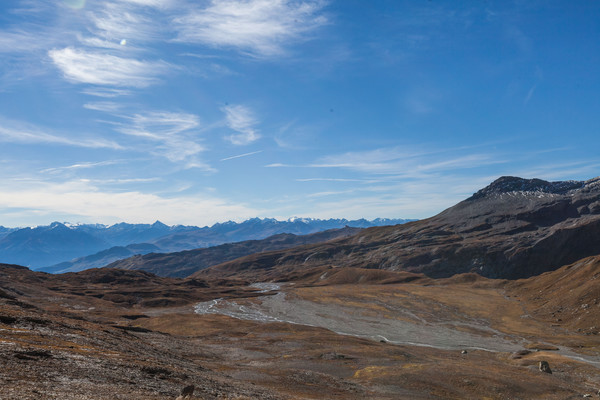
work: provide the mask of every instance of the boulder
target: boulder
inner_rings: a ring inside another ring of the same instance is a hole
[[[192,384],[185,387],[181,390],[181,394],[175,399],[178,400],[191,399],[191,398],[193,395],[195,388],[196,387]]]
[[[546,373],[552,374],[552,372],[551,370],[548,362],[543,360],[539,362],[539,370]]]

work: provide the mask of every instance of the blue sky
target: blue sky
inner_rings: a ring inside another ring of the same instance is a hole
[[[9,0],[0,2],[0,226],[38,225],[55,221],[116,223],[120,221],[199,225],[257,217],[425,218],[447,208],[502,175],[583,180],[600,175],[600,1],[413,1],[301,0]]]

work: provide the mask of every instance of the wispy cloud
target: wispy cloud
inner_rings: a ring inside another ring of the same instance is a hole
[[[499,154],[491,155],[467,147],[441,149],[423,148],[392,147],[328,155],[305,165],[273,164],[267,166],[273,168],[280,167],[321,170],[329,175],[305,178],[296,178],[295,182],[301,182],[306,186],[303,206],[301,199],[286,199],[298,209],[306,209],[303,215],[322,217],[326,216],[375,218],[379,215],[416,218],[428,217],[465,198],[494,179],[480,173],[475,176],[468,170],[506,163],[505,159]],[[287,205],[283,204],[280,212],[285,212]],[[333,169],[336,175],[330,175]]]
[[[591,159],[586,160],[546,163],[528,168],[521,168],[517,171],[515,171],[514,175],[530,178],[539,178],[552,181],[555,180],[566,180],[573,179],[574,176],[579,176],[588,177],[586,179],[598,176],[598,172],[600,168],[600,164],[597,160]]]
[[[198,130],[200,123],[199,117],[193,114],[168,112],[160,111],[135,114],[131,116],[123,116],[128,122],[117,124],[116,130],[121,133],[141,139],[147,140],[153,143],[147,151],[163,156],[173,162],[185,162],[187,167],[201,168],[212,171],[213,169],[195,157],[206,149],[199,143]]]
[[[130,58],[124,58],[112,55],[67,47],[62,49],[51,50],[48,54],[54,63],[64,74],[65,78],[72,82],[99,85],[123,87],[145,87],[157,82],[159,76],[164,74],[173,66],[161,61],[142,61]]]
[[[419,218],[428,217],[466,198],[502,175],[511,175],[527,177],[538,177],[550,180],[571,179],[575,176],[592,177],[598,170],[599,163],[592,158],[575,162],[567,161],[557,164],[548,163],[547,152],[566,150],[561,148],[540,149],[533,151],[526,149],[515,153],[513,145],[506,152],[498,151],[493,144],[488,146],[493,152],[477,151],[478,146],[423,150],[398,147],[351,152],[323,157],[315,162],[302,165],[271,164],[270,167],[300,168],[302,172],[311,169],[329,174],[333,170],[338,177],[327,176],[295,179],[306,186],[303,205],[301,198],[287,198],[273,207],[274,211],[284,215],[290,204],[296,214],[318,217],[344,216],[349,217],[358,216],[373,218],[379,215]]]
[[[47,63],[40,63],[47,55],[62,70],[66,78],[74,82],[139,87],[147,86],[150,82],[150,78],[155,77],[164,67],[165,63],[121,58],[118,53],[123,51],[124,46],[120,45],[122,39],[130,39],[135,43],[148,42],[160,38],[162,33],[160,20],[167,21],[166,17],[161,18],[159,12],[148,12],[149,6],[162,7],[171,1],[119,0],[98,2],[70,1],[82,6],[75,12],[68,10],[68,2],[62,1],[19,1],[22,8],[10,10],[23,18],[20,24],[8,27],[0,31],[0,52],[15,60],[13,75],[27,68],[22,74],[31,75],[32,65],[47,72]],[[114,73],[110,73],[110,64],[114,66]],[[82,47],[76,51],[73,46]],[[102,49],[104,53],[94,53]]]
[[[93,47],[100,48],[117,50],[121,50],[122,46],[123,46],[120,41],[112,41],[103,39],[96,37],[87,37],[79,36],[79,42],[87,47]],[[126,40],[124,41],[123,44],[126,44]]]
[[[342,191],[330,191],[320,192],[309,194],[306,196],[309,198],[315,198],[333,196],[345,195],[356,192],[354,191],[356,190],[346,190]]]
[[[133,94],[131,91],[126,89],[107,88],[103,88],[97,87],[99,88],[86,88],[82,93],[93,96],[104,98],[115,98],[121,96],[125,96]]]
[[[152,178],[133,178],[113,179],[109,179],[97,180],[93,181],[96,182],[104,184],[120,184],[143,183],[147,183],[160,181],[163,179],[156,177]]]
[[[296,181],[301,182],[370,182],[370,180],[355,179],[333,178],[305,178],[301,179],[296,179]]]
[[[473,177],[467,180],[459,174],[449,174],[442,179],[435,177],[424,180],[406,180],[392,184],[379,185],[375,186],[344,187],[339,190],[331,190],[309,193],[301,196],[278,199],[269,199],[268,203],[271,208],[273,215],[283,216],[298,215],[320,218],[376,218],[383,215],[390,217],[405,218],[424,218],[429,217],[447,208],[468,197],[477,190],[490,182],[498,176]]]
[[[123,107],[121,104],[113,102],[107,101],[103,101],[105,102],[97,102],[87,103],[83,105],[84,108],[97,111],[113,113],[117,112]]]
[[[439,185],[428,185],[428,187],[412,188],[408,186],[381,194],[363,196],[359,195],[335,197],[328,201],[320,201],[320,196],[307,197],[318,202],[318,206],[312,204],[311,209],[316,210],[310,214],[317,218],[346,217],[355,217],[375,218],[382,215],[403,218],[425,218],[446,208],[465,198],[465,193],[454,189],[449,185],[443,185],[445,192],[440,191]],[[473,188],[467,192],[472,192]]]
[[[199,119],[196,115],[184,113],[176,113],[170,112],[158,111],[139,114],[135,114],[130,117],[126,117],[133,123],[130,125],[123,126],[118,130],[128,135],[139,136],[158,140],[162,140],[168,137],[176,136],[181,133],[199,127]]]
[[[229,105],[222,108],[222,110],[226,115],[226,122],[228,127],[233,130],[239,132],[236,134],[230,135],[225,138],[235,145],[246,145],[258,140],[260,136],[254,127],[258,122],[253,112],[248,107],[241,105]]]
[[[112,165],[116,164],[121,163],[121,161],[113,160],[107,160],[109,161],[93,162],[84,162],[61,167],[47,168],[39,172],[46,173],[54,173],[71,170],[86,169],[103,166]]]
[[[105,40],[109,43],[118,43],[122,38],[128,41],[141,42],[148,42],[163,38],[164,32],[161,22],[163,18],[157,18],[158,14],[153,13],[151,8],[158,7],[162,5],[166,8],[168,2],[148,1],[121,1],[114,2],[107,1],[102,3],[102,7],[87,15],[93,27],[92,30],[96,36]]]
[[[258,150],[260,151],[256,151],[242,154],[228,157],[226,158],[221,159],[220,161],[226,161],[239,158],[245,157],[257,154],[262,152],[262,150]]]
[[[157,8],[159,9],[163,9],[171,7],[178,1],[176,0],[118,0],[119,2],[124,3],[136,4],[137,5]]]
[[[286,45],[290,42],[305,38],[308,33],[327,23],[327,19],[320,13],[324,5],[324,1],[257,0],[212,0],[206,8],[194,8],[187,10],[185,15],[175,18],[174,22],[178,32],[177,41],[192,43],[201,43],[215,47],[228,47],[237,49],[256,56],[272,56],[282,54]]]
[[[426,173],[438,172],[459,169],[479,168],[484,165],[499,164],[507,161],[482,153],[460,155],[450,152],[449,156],[445,157],[437,152],[432,153],[402,150],[398,148],[381,149],[359,152],[350,152],[343,154],[326,156],[308,166],[315,168],[334,168],[345,169],[375,174],[391,174],[401,176],[407,176],[419,177]]]
[[[286,123],[280,127],[273,137],[273,139],[279,147],[292,150],[307,150],[314,146],[314,144],[318,137],[322,135],[326,130],[332,128],[322,123],[301,123],[297,120],[293,120]]]
[[[524,105],[527,105],[533,96],[534,93],[536,89],[536,85],[533,85],[529,90],[526,96],[525,97],[524,102],[523,100]]]
[[[0,29],[0,69],[0,91],[6,88],[17,85],[25,79],[29,80],[45,76],[48,72],[50,63],[46,62],[48,50],[61,45],[69,37],[69,33],[43,24],[23,23],[16,27],[6,27],[6,29]]]
[[[65,145],[88,148],[97,148],[124,149],[118,143],[97,138],[76,138],[68,137],[46,132],[41,128],[31,124],[15,121],[8,120],[0,117],[0,142],[4,142],[28,144],[44,143],[49,144]]]
[[[287,164],[279,163],[273,163],[271,164],[265,165],[265,168],[281,168],[290,167],[288,168],[297,167],[301,167]]]
[[[19,29],[18,30],[8,31],[0,31],[0,53],[31,53],[31,52],[44,47],[47,43],[48,38],[40,37],[34,32],[26,31]]]

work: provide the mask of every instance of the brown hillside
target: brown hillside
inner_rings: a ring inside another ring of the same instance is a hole
[[[533,278],[511,282],[507,284],[507,289],[526,300],[534,310],[535,316],[551,322],[577,329],[587,334],[598,334],[600,330],[600,255],[581,260],[552,272],[548,272]]]
[[[275,235],[261,240],[253,240],[231,243],[205,248],[164,254],[156,253],[135,256],[111,263],[106,267],[130,270],[143,270],[160,276],[184,278],[202,269],[251,254],[290,248],[306,244],[324,242],[335,239],[348,237],[360,232],[360,228],[345,227],[340,229],[334,229],[306,235],[282,234]]]

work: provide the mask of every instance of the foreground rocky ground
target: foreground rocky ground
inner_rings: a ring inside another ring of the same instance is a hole
[[[194,399],[564,399],[596,396],[600,386],[600,338],[597,327],[600,323],[600,259],[591,258],[542,276],[520,281],[488,280],[471,274],[444,280],[432,280],[422,276],[370,270],[329,268],[310,271],[275,290],[264,292],[244,281],[171,280],[136,271],[92,270],[84,273],[53,276],[10,266],[0,266],[0,399],[176,399],[185,385],[195,385]],[[246,320],[216,313],[196,314],[195,305],[218,299],[229,309],[252,315]],[[539,361],[548,361],[553,374],[539,371]]]

